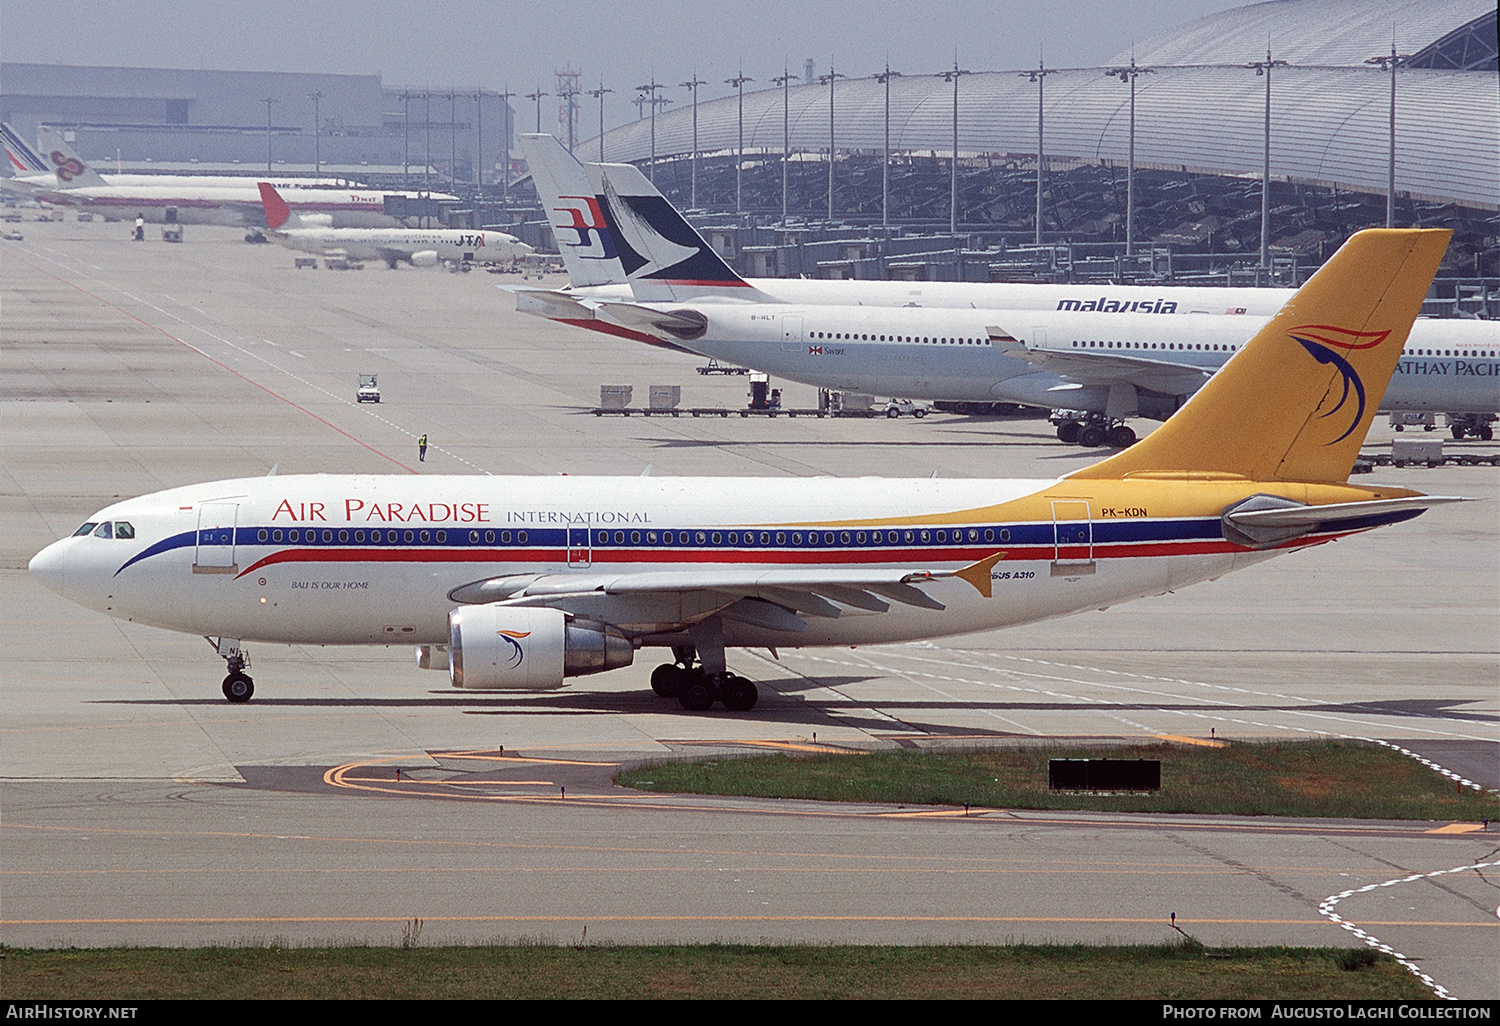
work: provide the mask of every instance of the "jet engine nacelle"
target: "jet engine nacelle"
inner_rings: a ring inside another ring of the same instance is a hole
[[[411,262],[414,267],[424,268],[433,267],[438,263],[439,257],[437,251],[433,250],[426,250],[413,253],[411,257]]]
[[[628,665],[633,661],[634,647],[629,639],[604,623],[572,617],[556,609],[493,604],[459,607],[450,612],[450,681],[455,688],[495,690],[551,690],[561,687],[566,677],[590,674]]]

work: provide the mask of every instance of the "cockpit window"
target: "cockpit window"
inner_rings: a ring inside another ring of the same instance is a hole
[[[97,522],[86,522],[74,532],[73,537],[85,536],[93,532],[97,525]]]
[[[95,537],[108,539],[113,537],[112,522],[104,522],[99,524],[93,533]]]
[[[133,539],[135,536],[135,531],[132,524],[128,522],[115,522],[114,536],[118,539]]]

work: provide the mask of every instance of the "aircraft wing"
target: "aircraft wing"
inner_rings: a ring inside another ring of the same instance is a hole
[[[1056,350],[1039,347],[1016,338],[1003,328],[992,326],[987,328],[992,346],[1026,360],[1036,366],[1077,382],[1087,384],[1113,384],[1126,383],[1167,395],[1183,395],[1195,392],[1213,373],[1212,369],[1164,358],[1155,358],[1114,350]]]
[[[376,245],[375,251],[379,259],[388,263],[392,263],[410,260],[413,254],[411,248],[399,248],[386,245]]]
[[[923,591],[922,586],[941,579],[960,577],[988,597],[991,592],[990,570],[1006,553],[1000,552],[958,570],[894,569],[849,570],[839,569],[711,569],[625,573],[583,571],[575,574],[522,575],[494,578],[455,589],[448,597],[459,603],[545,606],[598,614],[601,600],[628,604],[637,599],[681,599],[691,594],[700,598],[690,606],[697,612],[682,617],[683,625],[712,613],[755,625],[795,632],[806,630],[806,617],[836,618],[862,612],[886,612],[893,603],[941,611],[946,606]]]

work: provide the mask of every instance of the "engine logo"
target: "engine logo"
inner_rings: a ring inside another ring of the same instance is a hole
[[[507,666],[512,669],[519,667],[524,660],[524,651],[519,639],[528,638],[531,632],[518,632],[506,630],[497,630],[496,634],[506,641],[513,649],[512,657]]]

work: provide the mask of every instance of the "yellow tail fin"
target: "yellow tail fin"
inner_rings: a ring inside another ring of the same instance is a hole
[[[1447,230],[1373,229],[1356,233],[1232,359],[1175,415],[1141,442],[1109,459],[1068,476],[1083,479],[1115,479],[1152,472],[1237,475],[1251,480],[1346,481],[1450,238]]]

